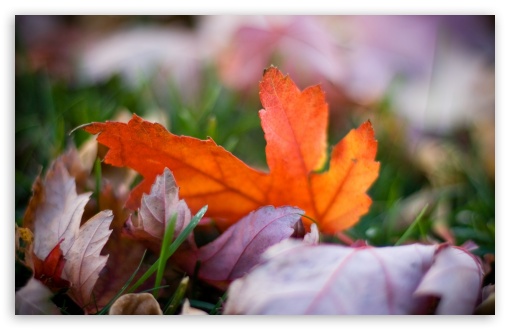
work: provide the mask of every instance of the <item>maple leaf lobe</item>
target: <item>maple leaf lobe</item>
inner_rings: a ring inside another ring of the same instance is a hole
[[[270,67],[264,74],[263,80],[259,83],[261,102],[264,108],[259,111],[262,127],[264,131],[267,143],[266,150],[268,165],[272,173],[284,172],[290,175],[302,175],[321,168],[326,159],[327,139],[326,133],[328,118],[328,106],[325,100],[325,94],[319,86],[308,87],[301,92],[288,75],[284,76],[276,67]]]

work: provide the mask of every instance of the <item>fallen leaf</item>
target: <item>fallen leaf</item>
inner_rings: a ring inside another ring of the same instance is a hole
[[[109,255],[107,262],[93,289],[93,294],[95,298],[94,304],[85,307],[87,312],[91,314],[96,313],[108,304],[119,292],[135,271],[143,257],[146,247],[141,243],[123,235],[123,228],[126,220],[129,214],[128,210],[123,208],[127,198],[128,190],[122,185],[114,187],[110,182],[103,184],[99,199],[100,209],[109,209],[113,211],[114,217],[110,227],[112,231],[110,238],[105,245],[102,252]],[[145,271],[149,266],[145,264],[142,264],[139,271],[133,280],[136,281]],[[151,282],[150,280],[140,288],[143,290],[150,288]]]
[[[254,211],[229,228],[213,241],[197,250],[193,235],[188,236],[189,245],[184,248],[180,248],[172,258],[173,262],[188,272],[193,273],[197,260],[200,262],[199,278],[224,288],[231,281],[242,276],[257,263],[261,254],[269,247],[291,236],[304,211],[293,207],[278,207],[267,206]],[[159,253],[165,229],[172,214],[177,214],[174,236],[174,240],[190,222],[191,214],[184,200],[178,200],[178,194],[179,190],[169,169],[165,168],[164,173],[157,176],[149,195],[144,194],[138,216],[130,217],[126,223],[126,230],[130,236],[149,245],[155,252]]]
[[[174,230],[174,240],[191,221],[191,213],[184,200],[179,200],[179,189],[176,184],[173,176],[169,169],[165,168],[163,174],[157,176],[149,194],[143,194],[141,204],[141,206],[138,211],[138,216],[134,215],[130,216],[127,221],[125,231],[133,238],[147,242],[158,254],[160,249],[165,230],[172,216],[176,214],[176,218]],[[188,242],[192,248],[196,249],[192,233],[188,238]]]
[[[436,309],[436,314],[472,314],[475,307],[480,297],[483,277],[483,273],[481,263],[472,255],[460,248],[442,245],[437,250],[434,259],[434,263],[424,276],[420,284],[416,290],[414,295],[425,296],[433,296],[441,298]]]
[[[126,206],[133,210],[139,208],[142,193],[148,193],[157,175],[161,174],[166,166],[171,169],[180,188],[181,198],[185,199],[193,212],[198,211],[198,205],[214,205],[213,213],[208,210],[209,215],[213,214],[231,219],[239,219],[265,202],[265,192],[259,186],[267,186],[268,179],[266,175],[261,172],[255,171],[221,147],[217,146],[211,139],[204,141],[190,137],[178,136],[169,133],[163,126],[143,121],[140,117],[133,115],[132,120],[127,124],[115,122],[99,123],[94,123],[84,129],[93,134],[102,132],[98,137],[99,142],[108,146],[109,150],[105,157],[104,161],[115,166],[127,166],[136,170],[144,176],[144,180],[132,192]]]
[[[316,173],[324,168],[327,157],[326,132],[328,121],[328,109],[322,89],[317,86],[308,88],[301,92],[289,77],[285,77],[273,66],[265,71],[260,87],[260,95],[264,109],[259,112],[267,143],[266,152],[270,173],[266,174],[249,167],[240,160],[210,139],[204,140],[172,134],[159,124],[146,122],[136,115],[126,124],[117,122],[91,123],[82,128],[92,134],[98,134],[97,141],[109,147],[105,162],[117,166],[127,166],[139,172],[145,179],[132,192],[126,206],[134,210],[140,205],[142,193],[147,193],[155,179],[167,167],[171,169],[180,188],[180,197],[185,199],[192,212],[197,212],[204,204],[209,206],[206,216],[215,218],[221,227],[226,228],[259,207],[267,205],[281,206],[288,205],[301,208],[318,223],[321,232],[332,233],[348,228],[358,221],[360,217],[368,211],[371,201],[366,192],[378,175],[379,163],[374,161],[377,148],[377,142],[370,122],[366,122],[356,129],[351,130],[348,135],[333,148],[328,169],[321,173]],[[310,225],[310,220],[303,219],[306,225]]]
[[[267,248],[291,236],[294,232],[294,227],[301,217],[303,211],[293,207],[283,207],[275,208],[271,206],[265,206],[251,213],[229,228],[214,241],[200,248],[198,258],[201,262],[198,276],[203,280],[216,282],[223,281],[229,282],[244,275],[259,262],[260,257]]]
[[[224,314],[410,314],[434,313],[434,302],[439,298],[439,304],[435,312],[439,314],[472,314],[479,294],[482,274],[479,262],[470,254],[458,248],[446,245],[423,245],[417,244],[402,246],[377,248],[368,246],[356,248],[333,245],[310,245],[290,238],[267,250],[263,257],[263,261],[246,276],[233,282],[228,289]]]
[[[66,169],[64,157],[60,157],[53,162],[44,180],[39,183],[39,188],[42,190],[31,205],[33,217],[34,236],[33,252],[34,256],[34,273],[46,283],[49,288],[60,289],[67,283],[61,280],[70,281],[68,295],[83,308],[91,302],[91,292],[108,257],[99,255],[111,232],[109,228],[113,218],[112,212],[108,210],[100,212],[88,220],[80,227],[81,220],[85,205],[88,201],[91,193],[77,194],[75,180]]]
[[[34,278],[31,278],[24,287],[17,291],[15,295],[15,315],[61,315],[60,309],[50,300],[53,295],[52,291],[38,280]]]
[[[379,164],[374,161],[377,148],[373,130],[369,122],[362,124],[357,130],[353,130],[333,148],[328,172],[320,173],[312,173],[323,168],[326,157],[326,133],[328,117],[328,110],[324,95],[319,86],[310,87],[301,92],[288,77],[284,77],[276,68],[270,68],[265,73],[260,86],[261,101],[265,109],[260,111],[261,120],[267,143],[266,152],[268,164],[272,175],[272,188],[269,193],[270,204],[281,205],[295,205],[305,210],[307,215],[317,220],[321,232],[333,233],[348,228],[358,221],[359,217],[368,211],[371,201],[365,192],[378,176]]]
[[[42,183],[44,192],[42,202],[38,204],[35,212],[34,231],[34,254],[43,261],[53,248],[61,241],[62,254],[65,255],[73,243],[75,238],[78,234],[81,218],[85,205],[88,201],[91,193],[89,192],[78,195],[76,192],[75,181],[69,174],[61,160],[57,159],[47,173],[44,182]]]
[[[132,293],[130,294],[125,294],[119,297],[112,305],[109,311],[109,315],[162,315],[163,313],[157,301],[152,294],[148,293]]]
[[[88,305],[91,301],[91,293],[101,271],[106,263],[108,256],[99,255],[102,249],[111,234],[109,227],[113,217],[111,210],[106,210],[99,213],[90,219],[81,227],[77,236],[68,252],[65,256],[67,260],[64,267],[64,277],[72,283],[72,285],[67,293],[79,306],[84,307]]]

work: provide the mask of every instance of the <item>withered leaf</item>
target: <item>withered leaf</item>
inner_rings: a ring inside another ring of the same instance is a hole
[[[59,308],[50,300],[53,295],[52,291],[38,280],[34,278],[31,278],[24,287],[17,291],[15,295],[15,313],[18,315],[57,315],[61,314]]]
[[[263,252],[271,246],[291,236],[294,232],[294,228],[304,211],[293,207],[279,207],[265,206],[251,213],[229,228],[214,241],[200,248],[198,258],[201,262],[199,273],[199,278],[209,281],[231,281],[242,276],[258,263]]]
[[[69,173],[65,166],[65,157],[60,157],[52,163],[46,175],[45,179],[39,183],[41,190],[40,194],[43,198],[36,197],[35,202],[31,203],[34,228],[34,273],[43,279],[50,289],[59,289],[69,281],[68,295],[83,308],[90,303],[92,290],[108,256],[101,256],[100,253],[111,232],[109,228],[113,218],[112,212],[108,210],[103,211],[86,221],[84,225],[80,227],[81,220],[85,205],[88,201],[91,193],[77,194],[75,180]]]
[[[472,314],[479,294],[482,275],[480,265],[473,256],[459,248],[446,245],[424,245],[416,244],[404,246],[378,248],[367,246],[355,248],[336,245],[311,245],[293,240],[287,240],[267,250],[263,257],[264,261],[246,276],[233,282],[228,290],[228,298],[224,310],[225,314],[398,314],[424,314],[428,313],[447,314]],[[437,298],[440,304],[434,309]]]
[[[157,176],[149,194],[144,194],[142,197],[141,205],[138,211],[138,216],[130,216],[126,223],[126,232],[134,238],[144,241],[158,253],[162,241],[165,230],[172,216],[176,215],[174,231],[174,239],[178,236],[183,229],[190,223],[191,217],[191,213],[184,200],[179,200],[179,189],[176,184],[173,176],[169,169],[166,168],[162,174]],[[187,240],[193,249],[195,247],[192,233]]]
[[[73,244],[66,255],[66,262],[64,268],[64,278],[72,283],[68,293],[79,306],[87,306],[91,301],[91,294],[100,272],[107,262],[108,256],[99,255],[102,249],[111,234],[109,227],[114,216],[110,210],[106,210],[99,213],[90,219],[81,227],[77,236]]]

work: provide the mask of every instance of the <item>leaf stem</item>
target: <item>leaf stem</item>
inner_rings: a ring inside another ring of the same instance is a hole
[[[313,218],[304,214],[300,214],[302,218],[303,217],[309,219],[309,220],[318,225],[317,221]]]

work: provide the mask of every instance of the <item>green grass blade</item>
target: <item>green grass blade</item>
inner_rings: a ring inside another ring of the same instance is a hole
[[[227,292],[225,292],[221,298],[220,296],[220,298],[216,304],[211,310],[209,314],[212,315],[217,315],[219,314],[219,310],[222,306],[225,301],[226,301],[227,297]]]
[[[161,289],[165,288],[169,288],[171,286],[169,285],[163,285],[161,286],[156,286],[152,288],[141,291],[138,293],[146,293]]]
[[[160,256],[158,260],[158,266],[155,283],[155,287],[161,286],[161,283],[168,258],[169,257],[167,252],[169,249],[169,247],[172,242],[174,234],[176,220],[177,218],[177,213],[175,213],[170,219],[167,227],[165,231],[162,243],[160,252]],[[159,293],[159,289],[152,293],[156,299]]]
[[[164,309],[164,314],[167,315],[173,315],[176,313],[177,309],[185,296],[189,281],[189,276],[185,276],[181,281],[178,287],[172,297],[167,304]]]
[[[175,240],[169,247],[167,253],[168,259],[185,240],[189,236],[193,230],[198,224],[201,219],[207,210],[207,204],[193,217],[188,225],[178,236]],[[158,268],[159,258],[139,279],[129,290],[130,293],[134,292],[137,288],[151,276]]]
[[[415,229],[419,224],[425,213],[428,207],[428,203],[427,205],[425,205],[416,218],[413,222],[400,238],[398,240],[395,244],[395,246],[401,245],[404,242],[408,239],[415,230]]]

